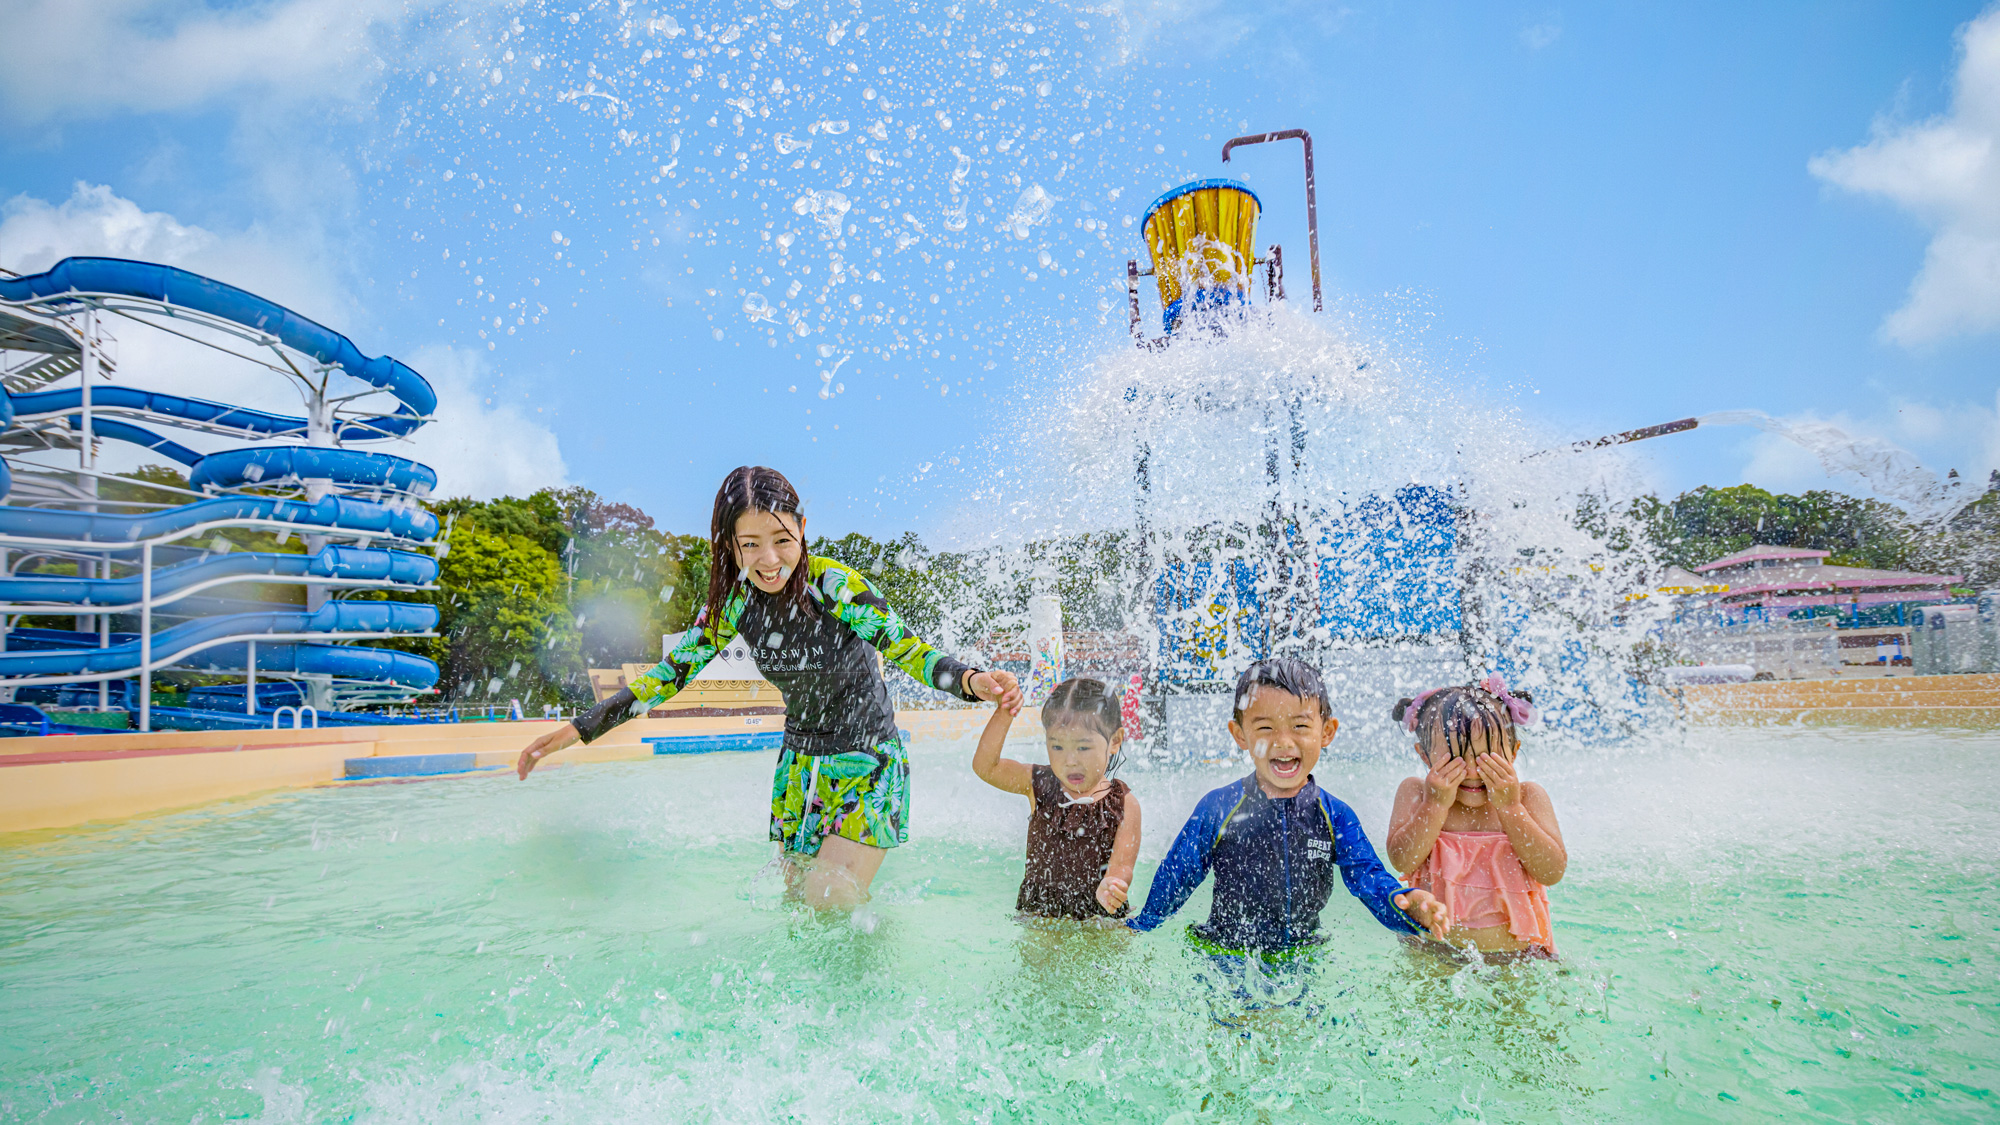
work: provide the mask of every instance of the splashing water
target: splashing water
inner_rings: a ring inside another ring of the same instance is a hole
[[[404,51],[387,51],[387,114],[397,127],[368,146],[382,193],[409,208],[409,239],[449,238],[451,269],[508,268],[479,294],[544,315],[555,296],[594,297],[607,287],[641,285],[670,300],[722,308],[767,287],[776,315],[748,327],[772,344],[826,332],[867,358],[871,375],[906,364],[924,373],[953,349],[981,356],[1047,350],[1043,316],[1068,312],[1066,287],[1107,288],[1128,250],[1100,220],[1129,183],[1184,178],[1191,170],[1152,152],[1162,123],[1121,113],[1136,93],[1120,39],[1121,19],[1087,6],[1047,5],[1039,17],[987,4],[846,9],[733,0],[704,0],[656,16],[631,3],[566,6],[531,3],[492,9],[441,8],[406,22]],[[1007,292],[1016,312],[967,331],[965,311],[993,305]],[[725,280],[709,278],[695,248],[726,247]],[[558,221],[568,237],[555,249],[534,241]],[[788,276],[808,278],[804,297],[778,297]],[[981,270],[952,271],[948,261],[976,254]],[[1197,98],[1183,124],[1217,112]]]
[[[1904,450],[1882,439],[1855,437],[1830,424],[1817,421],[1786,421],[1755,410],[1733,410],[1701,415],[1697,420],[1702,425],[1747,425],[1785,438],[1812,452],[1829,475],[1858,477],[1877,493],[1902,505],[1920,523],[1944,524],[1978,497],[1954,485],[1947,485]]]
[[[1159,658],[1148,670],[1170,696],[1206,696],[1206,705],[1169,699],[1169,726],[1203,731],[1199,744],[1170,739],[1175,758],[1229,752],[1211,712],[1240,668],[1265,655],[1297,655],[1323,670],[1347,714],[1385,713],[1399,695],[1500,670],[1549,701],[1543,710],[1555,724],[1599,736],[1628,730],[1643,717],[1631,656],[1650,620],[1624,600],[1654,561],[1642,550],[1614,550],[1575,517],[1590,497],[1638,492],[1617,457],[1530,464],[1524,455],[1545,445],[1509,408],[1459,395],[1380,342],[1282,305],[1196,320],[1165,350],[1119,349],[1074,373],[1060,389],[1023,406],[1013,438],[998,445],[990,463],[972,471],[969,512],[947,531],[965,546],[990,545],[989,560],[957,611],[962,619],[986,623],[978,607],[1014,597],[1051,544],[1082,535],[1117,538],[1097,616]]]
[[[914,834],[876,881],[872,934],[799,916],[764,878],[767,756],[730,754],[539,771],[530,785],[499,777],[317,790],[0,846],[0,1115],[22,1120],[660,1120],[1198,1122],[1461,1119],[1610,1121],[1991,1119],[2000,1040],[1977,997],[1998,967],[1991,935],[2000,913],[1986,794],[2000,781],[1992,737],[1802,735],[1747,731],[1581,751],[1529,742],[1526,763],[1555,796],[1572,857],[1569,878],[1551,891],[1562,963],[1472,969],[1410,954],[1342,894],[1321,921],[1333,940],[1306,978],[1305,1003],[1252,1017],[1209,983],[1175,926],[1147,935],[1038,932],[1012,921],[1027,803],[969,778],[969,744],[918,744],[913,753]],[[1149,824],[1135,886],[1142,888],[1195,799],[1231,771],[1131,772]],[[1324,760],[1317,776],[1352,804],[1378,841],[1405,757]]]

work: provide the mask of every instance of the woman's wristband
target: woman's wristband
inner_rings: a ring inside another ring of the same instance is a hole
[[[986,670],[968,667],[959,675],[959,689],[957,693],[962,700],[971,703],[977,703],[982,701],[973,688],[973,678]]]

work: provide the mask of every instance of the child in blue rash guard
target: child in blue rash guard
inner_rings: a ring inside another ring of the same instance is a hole
[[[1238,678],[1230,733],[1253,757],[1255,773],[1205,795],[1156,872],[1142,913],[1128,924],[1141,931],[1153,930],[1179,909],[1212,869],[1216,882],[1209,920],[1187,927],[1194,945],[1222,959],[1271,963],[1294,959],[1323,942],[1317,918],[1329,899],[1336,870],[1348,889],[1386,928],[1408,935],[1424,930],[1441,939],[1449,924],[1443,904],[1427,892],[1403,885],[1384,868],[1350,807],[1317,787],[1310,773],[1338,729],[1326,690],[1317,672],[1295,659],[1273,659],[1255,663]]]

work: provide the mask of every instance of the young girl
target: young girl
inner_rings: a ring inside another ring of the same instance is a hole
[[[1406,778],[1399,787],[1386,844],[1391,864],[1447,905],[1452,926],[1447,941],[1488,953],[1555,956],[1546,888],[1563,879],[1567,856],[1550,799],[1541,785],[1519,780],[1515,766],[1519,746],[1516,725],[1533,721],[1532,700],[1525,692],[1510,693],[1499,675],[1478,684],[1435,689],[1397,703],[1391,717],[1416,736],[1415,748],[1430,769],[1425,778]]]
[[[1016,908],[1026,915],[1083,920],[1123,917],[1141,835],[1140,808],[1125,782],[1107,778],[1122,744],[1123,732],[1119,704],[1101,681],[1079,677],[1058,684],[1042,711],[1049,766],[1031,765],[999,757],[1013,717],[1005,707],[998,708],[983,731],[972,763],[975,774],[998,789],[1033,797],[1035,805],[1027,834],[1027,866]]]
[[[940,653],[914,635],[859,573],[831,559],[807,556],[800,498],[782,474],[765,467],[742,467],[728,474],[715,498],[711,523],[712,555],[706,604],[691,632],[667,658],[596,708],[533,742],[521,754],[516,769],[522,780],[546,756],[580,740],[586,743],[677,693],[739,633],[745,638],[760,672],[780,690],[786,702],[785,734],[773,786],[769,835],[785,852],[786,882],[815,907],[849,907],[862,902],[887,850],[907,841],[909,764],[875,652],[927,685],[971,702],[995,701],[1004,713],[1018,712],[1022,696],[1011,673],[977,670]]]

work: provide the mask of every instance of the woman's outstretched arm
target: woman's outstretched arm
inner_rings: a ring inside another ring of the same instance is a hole
[[[523,780],[546,757],[577,742],[588,743],[632,717],[645,714],[652,707],[676,695],[733,639],[746,596],[739,594],[726,601],[722,621],[713,627],[701,626],[690,630],[665,659],[616,693],[557,730],[541,736],[524,749],[517,761],[517,776]]]
[[[810,561],[809,580],[824,606],[863,640],[881,652],[888,663],[894,664],[919,682],[969,702],[992,701],[1013,715],[1019,712],[1023,698],[1013,673],[978,669],[949,656],[922,640],[858,571],[834,560],[814,556]]]

